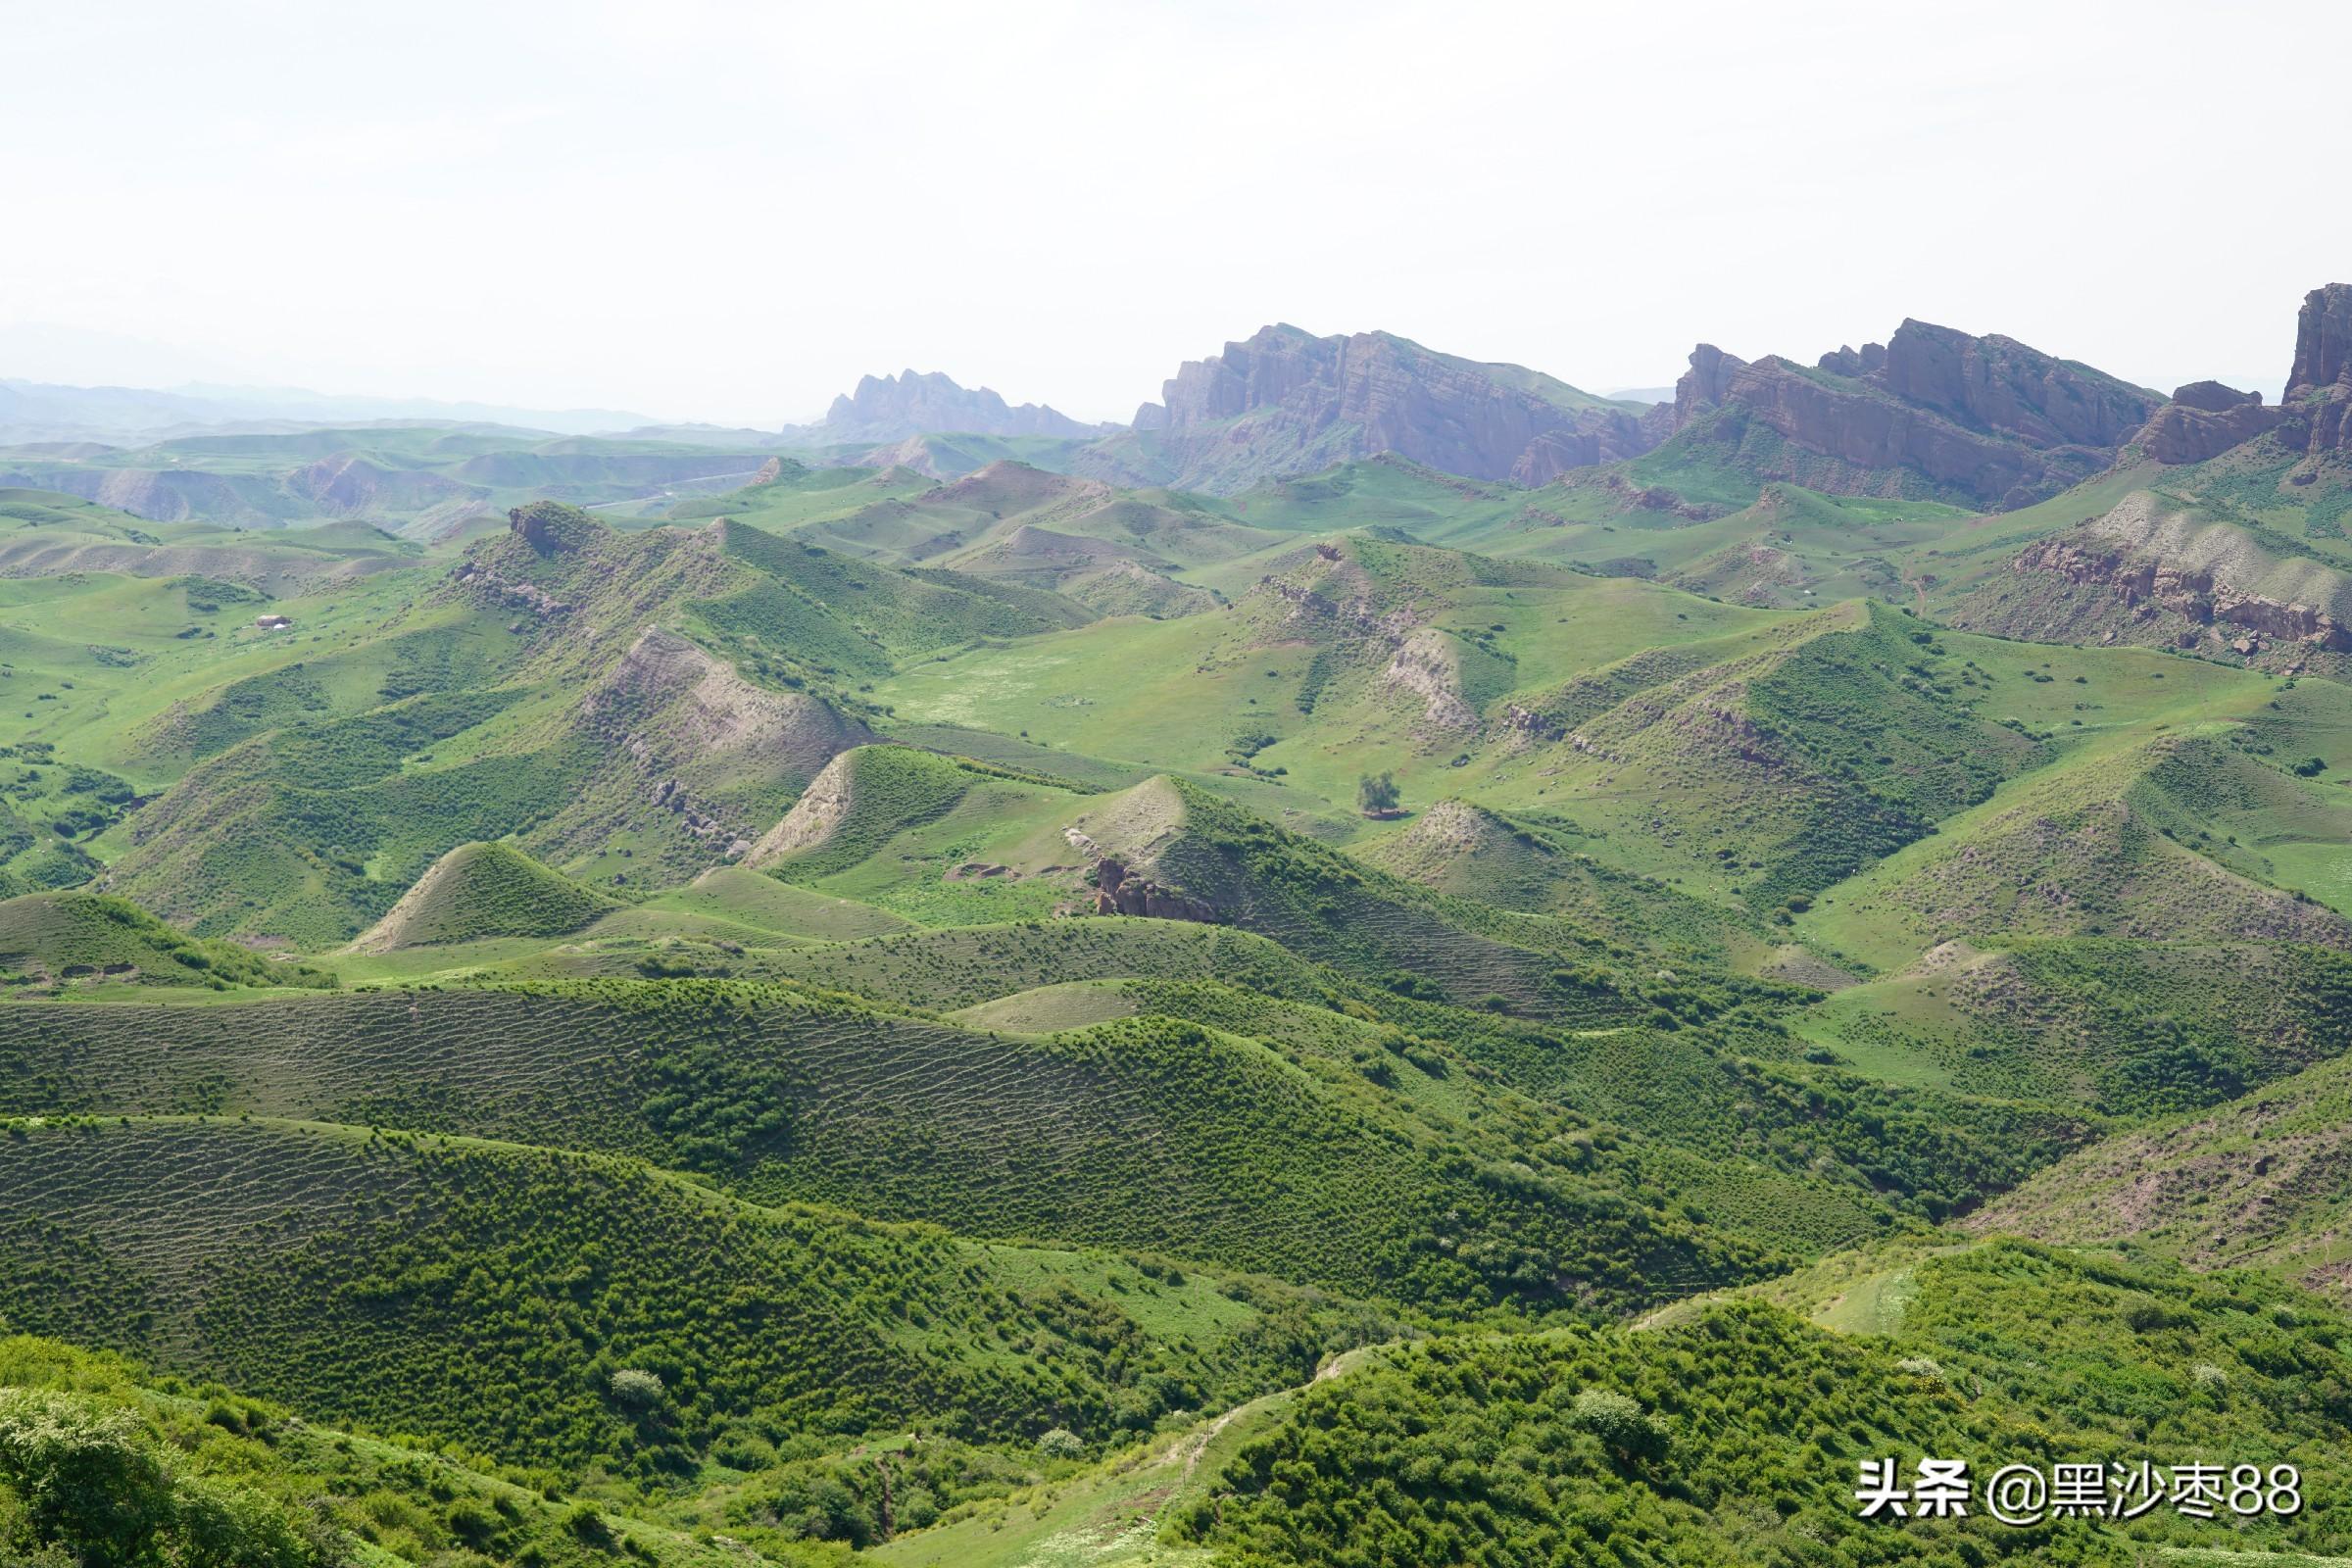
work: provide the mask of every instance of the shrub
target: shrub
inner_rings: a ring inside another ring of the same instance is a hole
[[[1076,1435],[1065,1428],[1056,1427],[1044,1434],[1037,1440],[1036,1448],[1041,1456],[1050,1459],[1075,1458],[1084,1453],[1084,1444]]]
[[[1589,1389],[1579,1394],[1571,1406],[1570,1423],[1595,1436],[1622,1463],[1658,1457],[1666,1450],[1666,1436],[1663,1429],[1630,1396],[1609,1391]]]
[[[613,1372],[609,1381],[609,1388],[614,1401],[630,1409],[645,1410],[659,1406],[663,1400],[665,1390],[662,1379],[657,1373],[637,1368],[623,1368]]]

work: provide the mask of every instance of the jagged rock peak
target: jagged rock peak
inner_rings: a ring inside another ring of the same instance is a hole
[[[2352,284],[2330,283],[2308,294],[2299,315],[2295,356],[2284,402],[2293,414],[2308,421],[2307,449],[2313,453],[2352,450]]]
[[[2295,356],[2288,381],[2287,401],[2339,384],[2352,369],[2352,284],[2330,283],[2308,293],[2299,314]]]
[[[910,368],[896,375],[861,377],[853,392],[836,398],[819,429],[827,440],[889,443],[919,434],[971,433],[1004,436],[1029,435],[1080,438],[1101,433],[1104,427],[1086,425],[1049,407],[1032,404],[1009,406],[1000,394],[986,387],[967,389],[941,372],[919,372]]]
[[[1797,469],[1763,474],[1825,487],[1877,491],[1899,469],[1920,474],[1944,493],[1995,508],[2014,508],[2055,493],[2103,466],[2164,401],[2158,394],[1998,335],[1980,335],[1907,318],[1886,344],[1833,350],[1809,369],[1778,356],[1745,362],[1709,343],[1698,344],[1677,388],[1674,421],[1677,432],[1718,410],[1737,410],[1709,428],[1735,443],[1751,420],[1814,459],[1796,460]]]
[[[1637,455],[1654,445],[1662,432],[1644,425],[1642,407],[1600,399],[1534,369],[1445,355],[1392,333],[1370,332],[1319,337],[1290,323],[1277,322],[1204,360],[1187,362],[1163,386],[1162,401],[1139,407],[1134,429],[1165,433],[1170,484],[1228,493],[1266,477],[1392,453],[1445,472],[1484,480],[1544,485],[1566,469]]]

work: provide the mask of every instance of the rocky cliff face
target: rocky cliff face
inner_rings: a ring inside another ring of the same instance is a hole
[[[1205,923],[1219,923],[1219,913],[1212,906],[1156,883],[1115,858],[1105,857],[1097,860],[1095,912]]]
[[[2203,462],[2279,425],[2284,410],[2265,406],[2259,392],[2240,392],[2217,382],[2203,381],[2180,387],[2132,440],[2158,462],[2176,466]]]
[[[2199,381],[2179,389],[2132,439],[2151,457],[2170,466],[2204,462],[2245,441],[2275,431],[2287,449],[2318,454],[2352,449],[2352,285],[2335,283],[2309,292],[2299,314],[2295,353],[2284,398],[2277,408],[2265,408],[2259,394],[2239,392],[2214,381]]]
[[[965,389],[944,373],[919,373],[909,368],[897,376],[863,376],[853,392],[836,398],[824,420],[798,433],[822,443],[895,443],[919,434],[972,433],[1002,436],[1043,436],[1080,439],[1104,433],[1108,426],[1084,424],[1043,405],[1010,406],[997,393],[987,388]]]
[[[2044,572],[2077,584],[2110,588],[2127,607],[2150,606],[2168,612],[2196,626],[2231,627],[2242,633],[2230,645],[2240,655],[2252,655],[2272,643],[2292,643],[2335,653],[2352,652],[2352,634],[2326,607],[2279,600],[2249,592],[2230,583],[2211,564],[2153,557],[2135,557],[2121,547],[2078,535],[2047,540],[2031,547],[2012,564],[2016,572]]]
[[[1139,408],[1132,436],[1101,443],[1083,468],[1106,478],[1159,482],[1216,493],[1234,493],[1259,481],[1387,453],[1466,477],[1541,486],[1570,469],[1636,456],[1655,445],[1665,432],[1637,406],[1610,403],[1520,367],[1484,364],[1447,356],[1384,332],[1319,338],[1293,326],[1276,324],[1207,360],[1187,363],[1163,388],[1162,401]]]
[[[2299,318],[2295,355],[2283,406],[2307,426],[2306,449],[2313,452],[2352,450],[2352,284],[2332,283],[2307,294]]]
[[[1926,480],[1925,488],[2003,511],[2044,498],[2108,466],[2125,440],[2145,424],[2162,401],[2155,394],[1999,336],[1980,336],[1907,319],[1886,344],[1835,350],[1810,370],[1776,356],[1748,363],[1708,344],[1698,345],[1677,389],[1674,421],[1677,432],[1699,427],[1695,437],[1747,443],[1753,421],[1801,453],[1831,461],[1826,466],[1762,457],[1759,475],[1853,492],[1899,492],[1906,471]]]

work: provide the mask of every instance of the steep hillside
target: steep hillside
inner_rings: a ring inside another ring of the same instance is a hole
[[[577,931],[622,905],[618,901],[567,879],[508,845],[493,842],[462,845],[441,858],[354,947],[355,951],[375,953],[510,936],[550,936]]]
[[[196,1387],[124,1358],[24,1334],[0,1339],[0,1545],[29,1561],[221,1561],[280,1568],[416,1562],[456,1553],[503,1568],[541,1564],[585,1568],[621,1549],[643,1563],[710,1568],[740,1558],[655,1516],[657,1509],[579,1500],[550,1481],[527,1486],[480,1461],[308,1421],[282,1405],[211,1383]],[[108,1479],[102,1490],[76,1486],[94,1470]]]
[[[596,883],[663,889],[749,849],[835,755],[872,738],[850,681],[943,641],[1064,624],[1085,614],[1066,601],[1031,596],[1069,612],[1050,621],[983,584],[909,576],[727,525],[617,534],[565,508],[519,510],[507,532],[471,547],[435,595],[438,611],[486,640],[479,648],[450,631],[399,631],[288,678],[230,685],[175,711],[148,744],[204,759],[140,813],[112,876],[113,886],[208,933],[271,936],[318,948],[372,924],[432,861],[464,841],[514,836],[525,852]]]
[[[268,959],[231,944],[195,940],[122,899],[77,892],[58,892],[15,897],[0,904],[0,985],[64,987],[80,984],[203,987],[215,990],[248,987],[330,985],[330,977],[310,966]]]
[[[1560,1139],[1521,1151],[1469,1127],[1432,1125],[1406,1097],[1353,1072],[1306,1074],[1272,1047],[1159,1017],[1039,1041],[997,1037],[782,991],[677,982],[662,986],[357,994],[318,1002],[146,1014],[77,1006],[11,1007],[5,1077],[11,1111],[255,1113],[507,1137],[633,1155],[705,1173],[757,1200],[829,1202],[882,1217],[952,1223],[965,1234],[1148,1249],[1460,1313],[1504,1301],[1537,1313],[1628,1307],[1698,1286],[1753,1277],[1774,1254],[1754,1242],[1648,1207],[1634,1166]],[[1544,1140],[1573,1124],[1537,1114]]]
[[[2013,510],[2056,493],[2105,467],[2164,401],[2159,395],[1998,335],[1980,337],[1907,318],[1886,344],[1839,349],[1809,368],[1773,356],[1751,364],[1701,343],[1675,392],[1673,438],[1650,466],[1667,472],[1684,464],[1735,466],[1759,481],[1779,479],[1833,493],[1901,496],[1959,502],[1981,510]]]
[[[2258,844],[2291,836],[2336,843],[2352,820],[2332,798],[2213,734],[2182,733],[2114,741],[2016,782],[1943,829],[1821,897],[1797,927],[1835,953],[1881,965],[1897,964],[1955,937],[1981,945],[2007,937],[2112,936],[2146,942],[2309,942],[2341,949],[2352,945],[2352,923],[2327,905],[2255,879],[2288,879]]]
[[[592,1466],[645,1478],[685,1475],[731,1431],[826,1434],[896,1428],[945,1412],[954,1436],[1029,1439],[1056,1424],[1105,1437],[1119,1427],[1114,1402],[1148,1424],[1164,1398],[1231,1400],[1306,1375],[1321,1346],[1308,1300],[1293,1292],[1224,1290],[1204,1277],[1162,1284],[1114,1259],[983,1247],[828,1211],[752,1206],[624,1161],[312,1124],[134,1119],[118,1125],[19,1127],[0,1186],[0,1247],[10,1260],[0,1310],[31,1329],[74,1333],[341,1421],[426,1434],[579,1477]],[[1153,1298],[1145,1313],[1181,1331],[1155,1335],[1116,1302],[1112,1281]],[[733,1303],[721,1318],[701,1309],[711,1291]]]
[[[2259,1268],[2343,1303],[2352,1274],[2352,1254],[2345,1171],[2352,1154],[2352,1059],[2339,1055],[2227,1103],[2117,1133],[2082,1150],[1967,1219],[1966,1226],[1979,1234],[2016,1233],[2052,1241],[2105,1245],[2127,1242],[2180,1257],[2199,1268]]]
[[[2341,1469],[2341,1314],[2254,1279],[2206,1282],[2178,1269],[2008,1244],[1930,1256],[1900,1271],[1899,1308],[1873,1332],[1841,1335],[1756,1301],[1711,1304],[1653,1329],[1429,1342],[1376,1356],[1269,1408],[1176,1515],[1167,1534],[1254,1563],[1436,1562],[1483,1551],[1494,1561],[1648,1560],[1726,1567],[1821,1561],[1825,1550],[1884,1563],[2197,1561],[2209,1547],[2336,1553],[2343,1536],[2316,1510],[2230,1527],[2154,1506],[2130,1523],[2067,1517],[2023,1530],[1974,1510],[1965,1518],[1871,1520],[1856,1516],[1857,1461],[1886,1455],[1966,1454],[1978,1487],[2013,1455],[2128,1449],[2166,1467],[2226,1456],[2301,1466],[2306,1488]]]
[[[1511,792],[1529,808],[1558,813],[1602,840],[1595,849],[1638,869],[1703,877],[1759,911],[1816,892],[1929,832],[1933,824],[1987,797],[1999,783],[2048,760],[2034,738],[1982,716],[1978,697],[1992,684],[1972,659],[1906,616],[1876,607],[1848,605],[1731,637],[1648,652],[1509,704],[1491,767],[1517,774],[1541,760],[1542,785]]]
[[[1798,1028],[1864,1072],[1894,1082],[2115,1114],[2140,1115],[2213,1103],[2334,1054],[2352,1017],[2352,957],[2339,951],[2291,943],[2144,944],[2114,938],[2008,940],[2009,946],[1984,949],[1947,941],[1890,979],[1850,987],[1808,1010]]]
[[[2266,437],[2200,466],[2148,476],[2158,488],[2136,490],[2095,516],[2028,543],[1951,606],[1953,625],[2038,640],[2175,648],[2284,673],[2311,671],[2340,676],[2352,670],[2352,551],[2342,543],[2341,517],[2352,513],[2352,466],[2323,474],[2324,484],[2297,485],[2298,460]]]
[[[1465,801],[1442,801],[1420,814],[1405,832],[1377,841],[1359,853],[1366,862],[1444,893],[1522,912],[1561,915],[1630,947],[1651,947],[1663,952],[1698,952],[1723,962],[1735,947],[1756,943],[1760,929],[1667,885],[1608,867],[1581,848],[1575,832],[1517,818]]]

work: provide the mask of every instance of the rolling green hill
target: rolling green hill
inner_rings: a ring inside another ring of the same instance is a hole
[[[578,931],[622,906],[618,901],[562,876],[504,843],[465,844],[443,856],[354,947],[356,951],[373,953],[505,937],[555,936]]]
[[[219,1384],[148,1372],[133,1360],[24,1334],[0,1340],[0,1543],[39,1563],[43,1549],[92,1561],[136,1561],[145,1550],[277,1568],[326,1568],[344,1562],[377,1568],[458,1552],[504,1567],[539,1563],[582,1568],[622,1550],[644,1562],[707,1568],[730,1560],[725,1550],[666,1522],[576,1499],[539,1473],[497,1469],[429,1447],[336,1430]],[[95,1475],[107,1478],[95,1494],[72,1483]]]
[[[271,1115],[482,1135],[624,1153],[706,1174],[759,1200],[833,1202],[870,1214],[954,1222],[966,1233],[1155,1250],[1450,1309],[1504,1300],[1541,1313],[1588,1300],[1654,1298],[1665,1281],[1731,1280],[1758,1267],[1762,1250],[1645,1207],[1628,1170],[1563,1139],[1513,1169],[1494,1164],[1507,1146],[1473,1126],[1429,1120],[1406,1094],[1346,1069],[1308,1074],[1272,1046],[1159,1017],[1041,1040],[984,1034],[771,990],[670,983],[505,991],[353,993],[328,1004],[180,1009],[141,1017],[78,1007],[10,1009],[10,1110]],[[1563,1132],[1573,1126],[1554,1113],[1522,1117]]]
[[[2352,997],[2352,686],[2339,682],[2340,464],[2261,441],[2174,467],[2140,448],[2052,500],[1978,515],[1939,486],[1796,455],[1721,413],[1656,450],[1523,489],[1377,456],[1211,497],[1068,475],[1069,443],[952,435],[726,467],[751,449],[402,427],[214,439],[40,463],[165,521],[53,491],[0,490],[0,1562],[65,1538],[24,1468],[25,1419],[59,1424],[176,1497],[157,1529],[233,1514],[269,1568],[973,1565],[2119,1563],[2345,1560],[2352,1541],[2321,1505],[2289,1522],[1881,1526],[1852,1517],[1862,1458],[2295,1460],[2319,1501],[2343,1479],[2343,1049]]]
[[[0,1194],[0,1243],[10,1257],[0,1307],[19,1326],[80,1335],[343,1421],[439,1436],[579,1478],[591,1465],[645,1477],[687,1473],[733,1430],[844,1434],[937,1418],[956,1436],[1035,1436],[1056,1425],[1107,1434],[1157,1415],[1152,1401],[1236,1397],[1311,1370],[1319,1337],[1303,1298],[1275,1291],[1263,1309],[1198,1277],[1167,1284],[1112,1257],[1039,1257],[821,1210],[755,1207],[624,1161],[318,1124],[144,1120],[118,1124],[15,1126]],[[1152,1300],[1131,1313],[1116,1304],[1113,1279]],[[703,1310],[712,1291],[731,1303],[722,1318]],[[1113,1415],[1119,1394],[1153,1390]]]
[[[62,988],[88,983],[209,988],[213,989],[331,986],[331,976],[308,965],[268,959],[236,945],[193,939],[121,898],[77,892],[30,895],[0,902],[0,967],[10,985]]]
[[[2338,1054],[2238,1099],[2125,1131],[2093,1144],[1969,1218],[1969,1228],[1982,1233],[2011,1232],[2057,1241],[2142,1246],[2199,1266],[2258,1268],[2339,1300],[2352,1247],[2346,1236],[2346,1194],[2340,1175],[2352,1127],[2352,1101],[2347,1101],[2347,1059]]]

